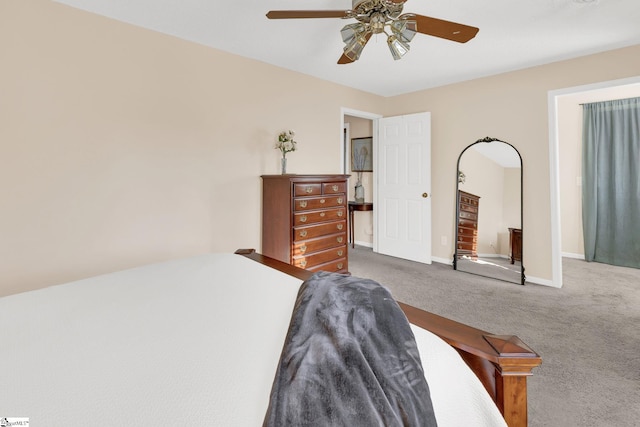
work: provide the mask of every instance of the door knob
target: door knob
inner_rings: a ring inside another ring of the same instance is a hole
[[[428,192],[427,194],[426,192],[422,194],[423,199],[424,198],[427,198],[428,196]]]

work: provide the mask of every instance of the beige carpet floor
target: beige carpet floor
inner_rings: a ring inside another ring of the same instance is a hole
[[[530,284],[523,286],[452,270],[451,266],[437,263],[426,265],[373,253],[369,248],[357,247],[349,252],[350,271],[354,275],[373,279],[388,287],[396,299],[421,308],[497,334],[515,334],[542,356],[543,363],[529,379],[529,425],[533,427],[550,426],[579,426],[608,427],[640,426],[640,270],[569,259],[563,259],[563,274],[564,286],[560,289]]]

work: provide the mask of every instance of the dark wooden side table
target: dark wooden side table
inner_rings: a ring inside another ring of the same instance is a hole
[[[510,244],[510,253],[509,255],[511,264],[514,264],[515,261],[522,261],[522,233],[521,229],[509,228]]]
[[[373,203],[367,202],[362,202],[348,201],[349,219],[349,240],[353,248],[355,247],[354,228],[353,224],[354,222],[354,211],[373,211]]]

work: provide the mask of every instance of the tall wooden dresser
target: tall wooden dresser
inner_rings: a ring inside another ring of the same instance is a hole
[[[457,239],[457,255],[459,259],[463,256],[468,256],[472,258],[477,258],[477,244],[478,224],[479,202],[480,197],[460,190],[458,192],[458,216]]]
[[[286,174],[284,175],[263,175],[262,230],[262,254],[311,271],[348,272],[347,233],[347,179],[349,175],[302,175]]]

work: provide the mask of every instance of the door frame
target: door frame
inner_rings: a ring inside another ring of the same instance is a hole
[[[340,126],[339,130],[340,136],[339,138],[340,142],[340,171],[345,171],[345,162],[342,154],[344,151],[344,133],[345,124],[344,117],[347,115],[372,121],[373,153],[373,158],[377,159],[378,141],[378,119],[385,117],[380,114],[357,110],[345,107],[341,107],[340,112]],[[376,229],[377,231],[377,210],[373,209],[373,251],[377,252],[378,246]],[[376,169],[374,166],[372,174],[373,189],[372,190],[373,200],[374,207],[377,203],[377,174]]]
[[[568,95],[574,95],[579,93],[640,83],[640,76],[626,78],[552,90],[548,92],[549,154],[550,212],[551,234],[551,245],[552,277],[551,281],[545,280],[531,280],[531,282],[559,288],[563,287],[562,266],[562,257],[561,208],[559,161],[560,138],[559,133],[559,123],[562,118],[558,115],[558,98]]]

